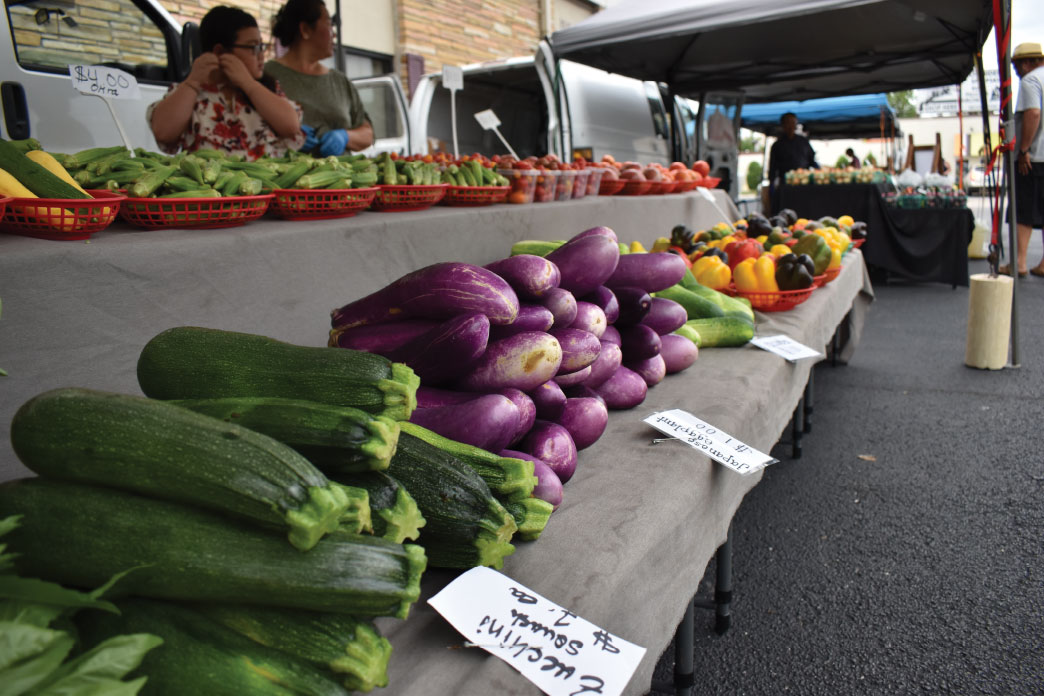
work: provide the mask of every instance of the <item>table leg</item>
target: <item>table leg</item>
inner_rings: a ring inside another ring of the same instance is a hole
[[[809,377],[804,392],[804,408],[803,431],[806,434],[810,433],[812,428],[813,401],[814,383],[814,366],[810,371]]]
[[[675,640],[675,661],[673,683],[675,696],[691,696],[694,684],[694,602],[690,598],[683,618],[676,631]]]
[[[732,576],[732,543],[733,539],[731,523],[730,525],[725,543],[716,551],[716,572],[715,599],[716,611],[715,630],[718,635],[722,635],[728,631],[731,626],[731,604],[733,583]]]
[[[800,459],[802,455],[802,446],[801,442],[803,427],[804,396],[801,397],[793,413],[791,423],[791,459]]]

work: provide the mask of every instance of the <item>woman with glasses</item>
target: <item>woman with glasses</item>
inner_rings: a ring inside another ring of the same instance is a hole
[[[172,154],[179,150],[194,151],[203,148],[213,148],[254,160],[263,156],[279,157],[291,149],[299,149],[306,140],[300,124],[301,108],[287,98],[275,80],[264,75],[262,71],[265,49],[256,21],[251,15],[237,8],[219,5],[206,13],[200,24],[201,55],[194,61],[189,75],[182,83],[172,86],[165,98],[148,106],[146,118],[161,149]]]
[[[331,19],[323,0],[288,0],[277,13],[272,28],[273,35],[288,51],[282,56],[264,64],[265,74],[279,80],[290,98],[303,106],[302,128],[308,137],[302,149],[323,156],[340,155],[347,151],[358,151],[370,146],[374,139],[372,126],[357,91],[344,74],[326,67],[319,62],[333,55],[334,46]]]

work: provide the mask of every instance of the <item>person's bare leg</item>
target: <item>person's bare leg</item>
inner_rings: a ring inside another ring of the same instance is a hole
[[[1017,224],[1017,268],[1019,273],[1027,273],[1027,255],[1028,247],[1032,232],[1032,225]]]

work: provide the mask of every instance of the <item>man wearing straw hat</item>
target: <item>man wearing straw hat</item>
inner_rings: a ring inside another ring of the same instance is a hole
[[[1015,180],[1017,235],[1018,239],[1017,266],[1019,277],[1025,277],[1028,272],[1044,278],[1044,259],[1035,267],[1027,271],[1027,249],[1034,228],[1044,228],[1044,134],[1042,134],[1041,115],[1044,108],[1044,54],[1040,43],[1022,43],[1015,47],[1012,56],[1013,67],[1021,79],[1016,108],[1015,136],[1016,175]],[[1010,274],[1011,269],[1006,267],[1002,271]]]

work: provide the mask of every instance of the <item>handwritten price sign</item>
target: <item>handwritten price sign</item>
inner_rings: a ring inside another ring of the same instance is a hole
[[[751,474],[778,460],[751,447],[679,408],[654,414],[643,421],[657,430],[680,440],[725,466],[741,474]]]
[[[111,99],[140,99],[140,89],[134,76],[120,69],[94,65],[69,65],[69,71],[73,88],[80,93],[99,96]]]
[[[619,695],[624,689],[647,650],[609,633],[492,569],[477,567],[464,573],[429,600],[430,604],[475,647],[479,647],[503,660],[550,696],[579,696],[583,694]]]

